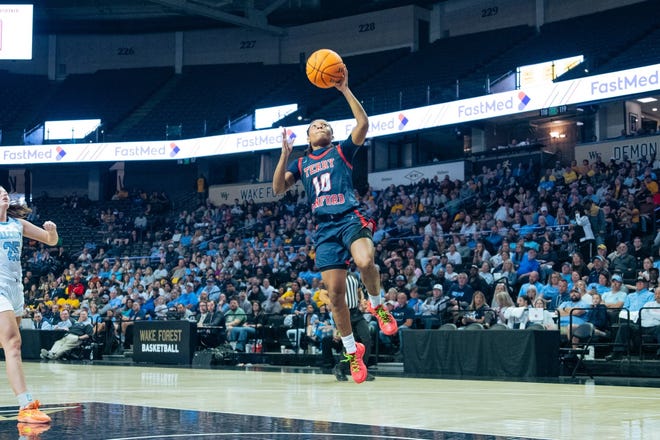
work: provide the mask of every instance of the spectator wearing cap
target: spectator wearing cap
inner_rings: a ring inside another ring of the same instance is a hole
[[[587,284],[590,285],[599,282],[599,276],[603,273],[608,271],[604,267],[604,259],[601,255],[597,255],[593,257],[590,270],[587,279]]]
[[[175,249],[173,244],[172,243],[168,244],[167,249],[164,255],[166,267],[171,269],[172,268],[178,264],[179,254]]]
[[[623,288],[623,281],[621,276],[617,274],[613,274],[611,278],[610,291],[605,292],[601,295],[603,304],[609,309],[620,309],[624,304],[625,298],[626,300],[627,292]],[[616,315],[618,315],[618,310],[615,310]]]
[[[544,205],[541,206],[539,214],[545,218],[545,223],[549,226],[555,226],[556,222],[556,218],[549,212],[548,206],[544,204]]]
[[[405,276],[401,274],[400,274],[395,277],[395,286],[394,286],[397,291],[397,292],[404,293],[408,298],[409,296],[410,291],[407,286],[407,281]]]
[[[602,263],[603,261],[603,267],[607,270],[609,270],[609,266],[610,262],[609,257],[608,259],[607,246],[604,244],[599,244],[597,247],[597,255],[601,256],[603,258]]]
[[[447,264],[449,263],[446,253],[442,253],[441,255],[434,255],[431,260],[431,264],[433,265],[433,272],[436,277],[440,277],[440,272],[445,273]]]
[[[571,339],[571,333],[576,327],[586,322],[587,314],[587,309],[592,306],[588,303],[583,301],[580,293],[578,289],[575,288],[570,291],[570,299],[561,303],[557,308],[560,319],[560,327],[563,334],[567,334],[570,341]]]
[[[472,288],[474,292],[479,291],[484,292],[488,296],[492,297],[492,288],[480,274],[480,267],[473,263],[470,267],[468,274],[468,283]]]
[[[422,315],[421,319],[425,329],[434,329],[439,327],[444,323],[447,318],[447,312],[450,298],[444,295],[444,290],[443,285],[438,283],[433,286],[431,295],[428,296],[421,306]]]

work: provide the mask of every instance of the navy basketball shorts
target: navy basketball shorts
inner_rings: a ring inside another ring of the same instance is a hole
[[[371,238],[373,229],[375,225],[373,221],[365,217],[357,210],[353,210],[346,213],[330,216],[317,216],[316,241],[316,257],[315,261],[317,268],[321,271],[329,269],[347,269],[351,257],[350,252],[350,246],[356,240],[363,237]]]

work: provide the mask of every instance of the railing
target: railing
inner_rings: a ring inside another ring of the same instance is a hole
[[[639,320],[640,328],[640,343],[639,352],[640,360],[644,360],[644,349],[647,347],[655,347],[660,352],[660,329],[656,328],[659,326],[652,326],[644,327],[644,320],[645,316],[648,320],[648,314],[652,312],[643,313],[645,311],[654,310],[658,310],[660,315],[660,307],[645,307],[640,308]],[[645,329],[649,329],[648,333]]]
[[[618,319],[620,320],[620,312],[625,311],[626,320],[630,322],[630,313],[629,309],[621,307],[622,308],[607,308],[609,327],[608,331],[611,333],[603,335],[595,334],[595,338],[598,342],[592,341],[591,345],[595,347],[609,347],[613,349],[617,346],[616,339],[616,335],[613,330],[618,328],[618,322],[615,326],[611,321],[610,323],[612,312],[616,310]],[[592,306],[587,308],[574,308],[570,310],[569,317],[568,334],[569,338],[568,342],[571,343],[570,336],[570,331],[573,327],[573,323],[574,311],[583,310],[587,312],[587,314],[595,309]],[[618,345],[623,345],[625,349],[630,343],[630,337],[627,341],[622,342]],[[584,322],[589,322],[587,316]],[[602,329],[595,329],[598,330],[602,332]],[[603,340],[604,338],[608,340]]]

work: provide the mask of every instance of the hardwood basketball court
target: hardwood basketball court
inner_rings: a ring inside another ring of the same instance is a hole
[[[537,438],[587,439],[660,438],[660,397],[656,381],[618,380],[628,385],[600,385],[600,378],[582,383],[556,383],[456,380],[411,378],[390,374],[362,384],[336,381],[334,376],[313,368],[307,369],[254,367],[210,369],[145,366],[118,366],[50,361],[24,363],[30,389],[53,419],[52,427],[39,435],[24,438],[59,439],[64,437],[86,439],[163,439],[171,438],[304,439],[450,439]],[[16,420],[16,400],[6,382],[0,393],[0,438],[19,438]]]

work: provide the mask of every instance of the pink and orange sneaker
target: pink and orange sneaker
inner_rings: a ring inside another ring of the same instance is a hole
[[[51,418],[46,414],[39,409],[40,403],[37,399],[36,401],[30,402],[26,407],[19,409],[17,420],[22,423],[31,424],[43,424],[51,422]]]
[[[369,301],[367,307],[367,311],[377,318],[380,329],[384,334],[390,336],[395,334],[398,330],[398,325],[396,321],[391,314],[382,304],[378,306],[374,309]]]
[[[51,425],[42,423],[40,424],[18,423],[17,427],[19,435],[21,439],[30,440],[37,440],[41,439],[41,434],[47,431],[51,428]]]
[[[365,346],[361,343],[356,343],[356,352],[351,354],[347,353],[344,355],[345,359],[341,362],[348,362],[352,378],[353,378],[356,383],[361,383],[366,380],[368,375],[368,371],[363,359],[365,352]]]

